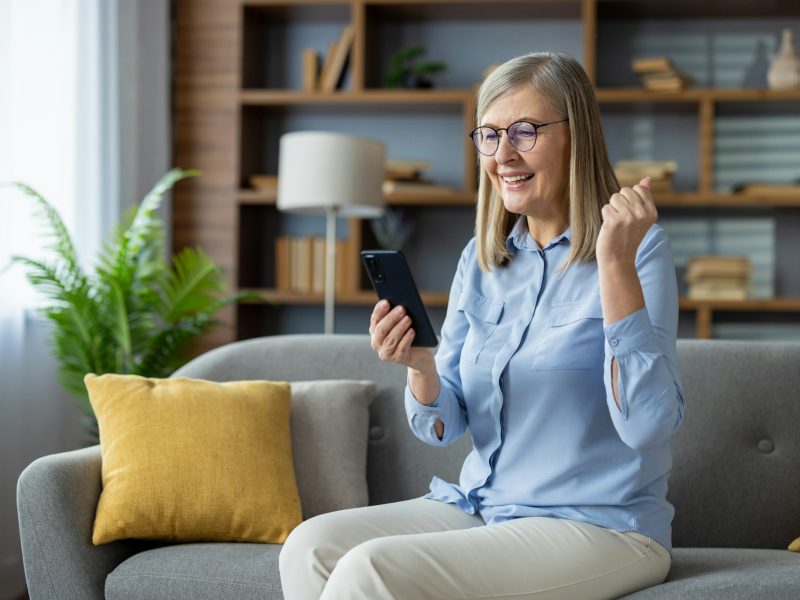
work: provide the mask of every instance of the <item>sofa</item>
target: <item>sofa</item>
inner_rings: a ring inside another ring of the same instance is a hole
[[[800,599],[800,555],[785,549],[800,532],[800,343],[679,340],[678,353],[687,401],[686,420],[673,441],[674,466],[670,477],[669,498],[677,509],[673,527],[674,554],[671,572],[664,584],[626,596],[638,600],[667,598]],[[101,456],[99,446],[38,458],[19,477],[17,494],[24,567],[32,600],[159,599],[269,599],[282,597],[278,569],[279,544],[191,543],[167,546],[149,541],[124,540],[93,547],[90,534],[101,486]],[[376,383],[376,395],[370,407],[366,474],[371,505],[422,496],[433,474],[455,481],[470,444],[468,436],[445,448],[433,448],[415,439],[407,425],[403,402],[405,368],[378,360],[366,335],[283,335],[240,341],[210,351],[185,365],[175,375],[215,380],[270,379],[296,381],[327,379],[368,379]]]

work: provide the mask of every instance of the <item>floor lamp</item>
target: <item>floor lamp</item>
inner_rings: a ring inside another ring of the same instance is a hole
[[[382,143],[345,134],[326,132],[302,131],[285,134],[280,138],[277,207],[281,211],[310,214],[326,214],[326,226],[325,313],[324,332],[331,335],[334,330],[334,314],[336,227],[337,217],[376,218],[385,210],[382,188],[385,172],[385,149]]]

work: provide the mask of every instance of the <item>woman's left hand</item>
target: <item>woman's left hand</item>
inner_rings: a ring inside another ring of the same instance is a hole
[[[634,264],[638,248],[647,231],[657,220],[657,210],[650,191],[650,177],[644,177],[637,186],[624,187],[617,193],[612,194],[610,202],[601,209],[603,221],[596,245],[596,257],[599,264]]]

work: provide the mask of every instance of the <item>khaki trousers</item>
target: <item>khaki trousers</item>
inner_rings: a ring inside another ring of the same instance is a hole
[[[548,599],[603,599],[616,597],[663,582],[672,562],[666,548],[639,533],[623,533],[575,521],[540,517],[521,518],[486,526],[479,516],[466,514],[454,505],[422,498],[407,501],[339,511],[321,515],[302,523],[290,534],[280,554],[280,576],[286,600],[385,600]]]

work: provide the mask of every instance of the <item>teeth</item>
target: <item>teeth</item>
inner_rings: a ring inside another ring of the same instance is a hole
[[[520,175],[507,177],[503,176],[503,180],[508,183],[514,183],[526,180],[532,177],[532,173],[531,175]]]

